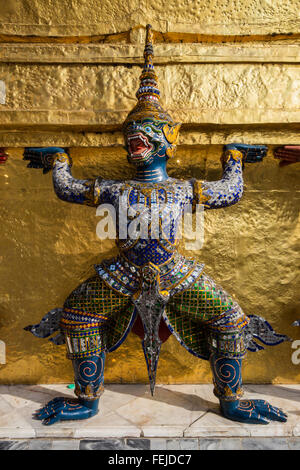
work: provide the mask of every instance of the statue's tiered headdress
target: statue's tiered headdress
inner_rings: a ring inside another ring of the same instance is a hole
[[[140,77],[140,85],[136,95],[138,102],[131,112],[128,115],[124,123],[124,128],[126,128],[131,122],[140,120],[146,118],[152,118],[155,120],[168,123],[172,127],[176,125],[176,124],[168,113],[164,110],[160,104],[160,92],[158,88],[157,77],[153,64],[153,34],[151,29],[151,25],[147,25],[146,30],[146,37],[144,53],[144,59],[145,59],[142,73]]]

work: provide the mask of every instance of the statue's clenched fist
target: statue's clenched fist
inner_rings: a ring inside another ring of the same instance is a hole
[[[252,145],[236,143],[232,143],[224,146],[224,151],[229,150],[236,150],[240,151],[243,155],[243,163],[254,163],[262,161],[264,157],[265,157],[267,153],[268,147],[264,145]]]
[[[47,173],[49,171],[53,168],[53,163],[55,154],[60,153],[66,153],[65,149],[57,147],[52,147],[40,148],[30,147],[25,149],[23,157],[24,160],[29,160],[28,168],[43,168],[43,173]]]

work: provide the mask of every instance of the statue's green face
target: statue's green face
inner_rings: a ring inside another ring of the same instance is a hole
[[[171,147],[171,145],[166,138],[164,129],[168,126],[168,122],[158,121],[150,118],[147,118],[129,123],[125,130],[125,143],[129,162],[140,167],[151,165],[155,160],[160,161],[168,159],[166,151]]]

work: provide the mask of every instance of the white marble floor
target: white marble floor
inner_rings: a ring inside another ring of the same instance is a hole
[[[71,438],[75,439],[139,437],[149,438],[244,437],[300,436],[300,385],[245,385],[245,398],[264,398],[288,413],[288,421],[284,423],[272,422],[267,425],[251,425],[236,423],[223,418],[220,414],[217,398],[213,396],[212,385],[157,385],[155,396],[151,397],[148,385],[107,385],[105,392],[101,398],[101,411],[96,417],[83,421],[60,422],[50,426],[45,426],[39,421],[32,419],[32,413],[55,396],[74,396],[72,391],[65,385],[47,385],[29,386],[0,386],[0,439],[19,439],[42,438],[54,439]]]

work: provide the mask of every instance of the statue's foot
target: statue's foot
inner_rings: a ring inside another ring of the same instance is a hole
[[[62,397],[57,397],[52,400],[34,414],[33,416],[35,419],[42,420],[44,425],[50,425],[55,423],[61,420],[77,420],[86,419],[91,417],[97,414],[98,410],[98,400],[87,404],[82,403],[77,399],[73,399]]]
[[[220,400],[221,410],[223,415],[230,420],[237,421],[245,423],[254,424],[267,424],[271,421],[287,422],[287,414],[280,409],[271,405],[267,401],[261,400],[237,400],[232,402],[228,401]]]

